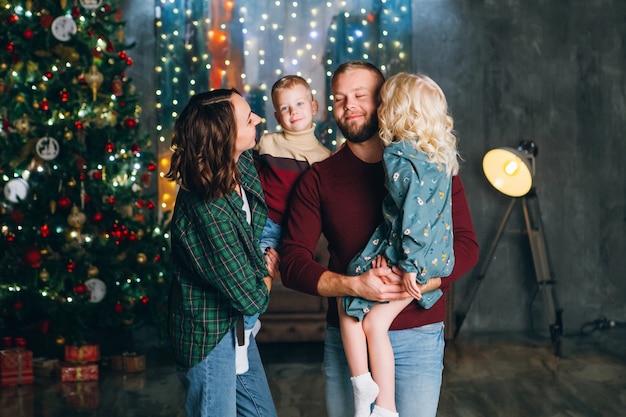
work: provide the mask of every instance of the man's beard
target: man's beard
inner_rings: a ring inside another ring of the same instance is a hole
[[[337,124],[347,141],[354,143],[361,143],[367,141],[377,133],[379,129],[377,115],[373,114],[368,117],[364,125],[357,125],[353,123],[347,122],[343,119],[335,121]]]

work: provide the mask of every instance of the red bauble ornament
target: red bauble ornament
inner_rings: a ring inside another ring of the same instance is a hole
[[[54,18],[52,15],[48,14],[43,14],[40,18],[39,22],[42,27],[42,28],[46,29],[50,28],[54,19]]]
[[[118,52],[118,57],[122,60],[126,60],[128,57],[128,55],[126,51],[122,51]]]
[[[135,155],[136,155],[141,152],[140,147],[137,143],[136,143],[131,146],[131,152]]]
[[[7,48],[6,46],[7,51],[12,52],[10,53],[14,52],[15,46],[14,42],[11,41],[7,46]]]
[[[48,334],[50,327],[50,320],[47,320],[47,319],[40,322],[40,333],[43,334]]]
[[[102,221],[103,219],[103,214],[101,212],[97,212],[92,215],[92,220],[94,223],[98,223]]]
[[[66,267],[67,271],[71,273],[74,272],[75,266],[76,268],[76,263],[74,261],[70,260],[67,264]]]
[[[50,106],[49,103],[45,97],[40,103],[40,106],[41,110],[45,111],[49,111],[50,110]]]
[[[77,6],[73,6],[71,10],[71,14],[73,18],[77,18],[81,16],[81,11],[79,7]]]
[[[60,92],[60,98],[62,102],[68,102],[70,98],[70,93],[65,90],[64,90]]]
[[[84,127],[83,123],[79,121],[76,121],[74,124],[77,130],[82,130]]]
[[[49,71],[44,74],[44,75],[48,80],[52,79],[54,75],[52,72]]]
[[[24,305],[22,301],[20,300],[16,300],[14,304],[14,308],[17,312],[18,311],[22,310]]]
[[[130,129],[134,129],[137,127],[137,123],[136,119],[132,117],[128,117],[125,121],[124,124],[126,128]]]
[[[13,14],[14,15],[9,16],[8,21],[9,23],[14,24],[18,22],[19,21],[19,17],[17,15]]]
[[[11,212],[10,217],[12,221],[18,224],[21,224],[24,220],[25,216],[23,212],[19,210],[16,209]]]
[[[85,284],[81,283],[78,283],[74,288],[74,292],[78,295],[83,295],[87,292],[87,288]]]
[[[108,153],[112,153],[114,150],[114,144],[112,142],[108,142],[105,146],[105,148]]]
[[[112,205],[115,204],[116,200],[114,196],[110,196],[107,200],[108,203]]]
[[[114,311],[118,313],[121,313],[124,309],[122,303],[118,301],[115,305],[114,307]]]
[[[59,198],[58,203],[59,207],[64,209],[69,208],[72,202],[70,198],[66,196],[63,196]]]
[[[106,46],[106,50],[108,53],[112,53],[116,50],[115,49],[113,42],[109,41],[108,41]]]
[[[42,257],[39,248],[35,246],[30,246],[25,249],[22,259],[24,264],[29,266],[32,268],[39,268],[41,265],[41,261]]]
[[[155,205],[155,203],[151,201],[150,201],[146,204],[146,208],[149,210],[150,210],[154,209]]]
[[[97,171],[97,170],[92,173],[92,177],[96,180],[100,180],[102,179],[102,175],[101,171]]]
[[[28,40],[32,39],[34,35],[34,31],[32,29],[28,28],[24,30],[23,34],[24,38]]]
[[[156,163],[152,162],[147,165],[147,167],[148,171],[152,171],[156,170],[157,166]]]
[[[140,302],[145,305],[147,305],[149,302],[149,298],[146,296],[140,296]]]
[[[40,227],[40,233],[42,237],[47,238],[50,234],[50,230],[48,225],[46,224],[45,224]]]
[[[128,57],[130,58],[127,58],[126,63],[127,66],[132,66],[134,62],[132,58]]]

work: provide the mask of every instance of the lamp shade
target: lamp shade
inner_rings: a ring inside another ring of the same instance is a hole
[[[525,195],[531,190],[533,179],[533,175],[528,156],[516,149],[504,147],[491,150],[484,155],[483,160],[483,170],[486,177],[493,187],[507,196],[516,197],[520,197]]]

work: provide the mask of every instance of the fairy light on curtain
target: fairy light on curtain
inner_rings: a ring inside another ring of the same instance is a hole
[[[278,130],[268,94],[272,84],[284,74],[299,74],[309,81],[320,104],[320,111],[316,120],[318,138],[330,149],[335,149],[340,143],[332,113],[332,99],[329,94],[330,75],[340,63],[353,59],[364,59],[378,65],[387,76],[411,69],[411,0],[293,0],[156,0],[157,64],[158,88],[155,93],[160,149],[160,189],[162,210],[171,210],[175,193],[173,185],[161,178],[169,168],[169,146],[171,131],[175,119],[191,95],[210,88],[235,87],[245,95],[254,111],[264,119],[260,130]]]

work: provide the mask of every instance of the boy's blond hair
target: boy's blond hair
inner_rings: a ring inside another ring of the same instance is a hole
[[[303,78],[299,76],[295,75],[286,75],[275,82],[271,89],[271,93],[272,103],[275,109],[278,109],[278,105],[276,101],[278,92],[282,90],[288,89],[292,88],[297,85],[301,85],[305,87],[309,92],[312,100],[314,99],[311,87],[309,83]]]

